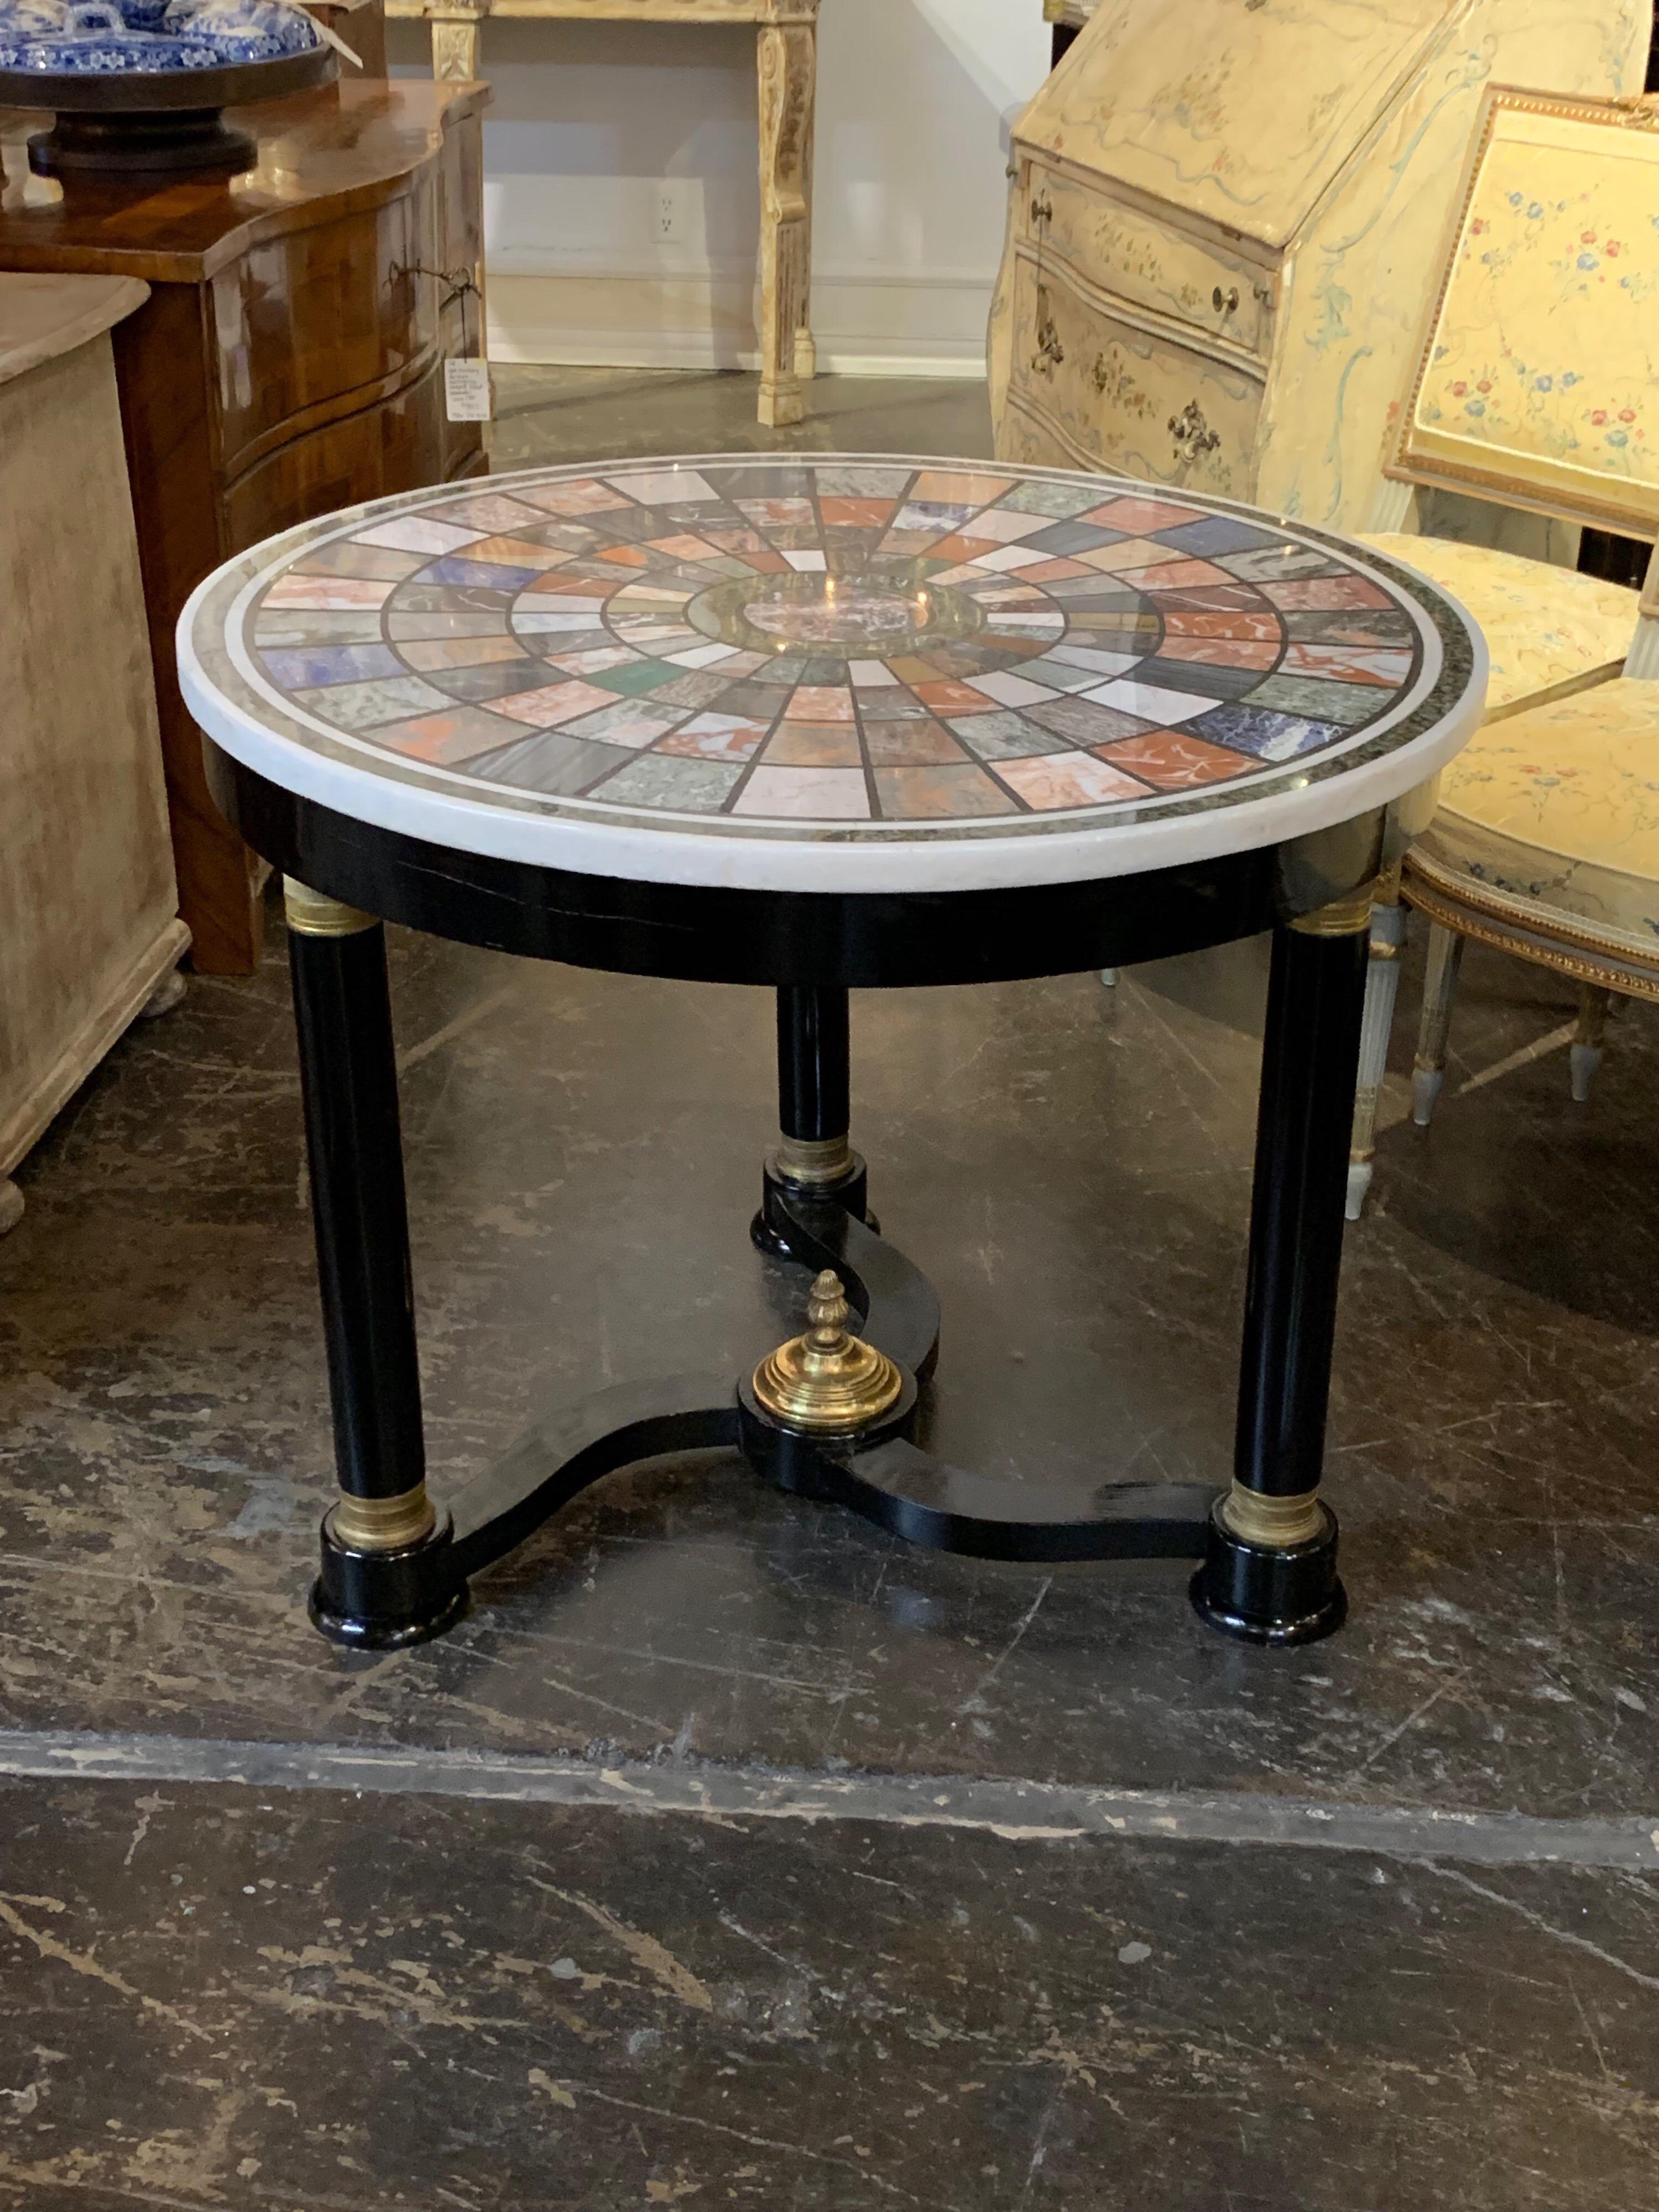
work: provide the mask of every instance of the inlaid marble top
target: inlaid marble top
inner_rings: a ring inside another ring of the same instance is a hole
[[[607,875],[806,889],[925,888],[1082,879],[1260,845],[1356,816],[1425,781],[1469,733],[1484,696],[1485,651],[1461,611],[1423,578],[1341,540],[1224,502],[1106,478],[981,463],[773,454],[537,471],[382,501],[286,533],[226,566],[196,592],[179,623],[181,679],[193,713],[222,747],[274,781],[357,817],[443,844]]]

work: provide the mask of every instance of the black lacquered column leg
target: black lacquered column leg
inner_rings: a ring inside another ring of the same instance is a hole
[[[763,1250],[788,1255],[788,1224],[776,1201],[781,1194],[830,1200],[861,1219],[866,1218],[867,1175],[864,1163],[850,1145],[850,1054],[848,991],[843,987],[783,986],[776,991],[780,1144],[766,1161],[763,1206],[753,1224],[754,1240]]]
[[[323,1522],[321,1575],[311,1597],[313,1621],[336,1641],[378,1649],[417,1641],[449,1626],[465,1595],[449,1568],[448,1525],[440,1526],[426,1494],[423,1436],[393,1043],[382,927],[375,919],[288,879],[285,895],[313,1206],[340,1495]]]
[[[1273,946],[1261,1078],[1233,1485],[1212,1510],[1206,1559],[1191,1584],[1194,1605],[1216,1627],[1245,1640],[1271,1644],[1310,1641],[1340,1626],[1346,1603],[1336,1571],[1337,1521],[1319,1496],[1343,1233],[1346,1176],[1367,963],[1370,886],[1362,893],[1277,931]]]

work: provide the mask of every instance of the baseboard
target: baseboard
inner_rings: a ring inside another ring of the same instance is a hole
[[[173,918],[141,950],[101,1003],[88,1014],[47,1071],[13,1108],[0,1127],[0,1176],[7,1174],[30,1150],[52,1121],[131,1023],[158,984],[190,947],[190,932],[181,921]]]
[[[627,270],[599,273],[586,266],[528,270],[491,263],[487,279],[489,353],[497,363],[755,371],[760,368],[752,271],[747,266],[695,271]],[[952,276],[912,278],[888,271],[815,274],[812,316],[819,370],[835,374],[982,379],[986,374],[985,331],[990,301],[990,283]]]

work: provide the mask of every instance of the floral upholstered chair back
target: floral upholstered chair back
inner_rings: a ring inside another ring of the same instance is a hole
[[[1659,102],[1597,103],[1494,88],[1485,102],[1441,294],[1388,474],[1650,538],[1659,523]]]

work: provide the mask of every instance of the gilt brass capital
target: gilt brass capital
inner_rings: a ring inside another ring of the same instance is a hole
[[[1364,885],[1330,904],[1294,919],[1289,926],[1298,933],[1319,938],[1335,938],[1354,935],[1369,929],[1376,889],[1375,881],[1368,881]]]
[[[392,1497],[368,1498],[342,1492],[329,1516],[332,1535],[340,1545],[358,1552],[383,1553],[404,1549],[420,1542],[434,1530],[437,1519],[422,1482]]]
[[[311,937],[337,939],[357,934],[377,926],[379,918],[316,891],[295,878],[285,875],[283,878],[284,912],[288,927],[295,933]]]

